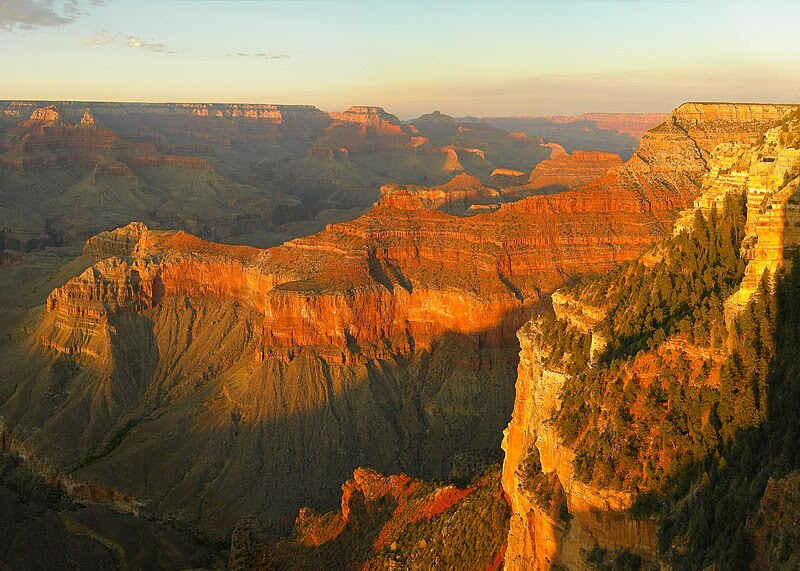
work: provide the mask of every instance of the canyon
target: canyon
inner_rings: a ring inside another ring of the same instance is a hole
[[[503,202],[502,193],[465,174],[457,175],[440,186],[386,186],[372,210],[350,222],[328,224],[323,232],[269,249],[211,243],[184,232],[154,230],[140,222],[88,239],[81,259],[92,266],[51,293],[27,340],[8,347],[3,379],[17,378],[21,362],[25,381],[4,387],[4,430],[21,435],[30,453],[45,458],[78,478],[101,483],[142,500],[152,511],[175,513],[210,529],[231,529],[239,518],[255,510],[268,520],[287,522],[301,505],[330,507],[340,484],[359,465],[428,478],[448,475],[454,456],[496,451],[500,431],[512,406],[517,329],[554,288],[574,276],[607,270],[658,240],[692,191],[682,190],[660,203],[650,199],[651,187],[620,189],[611,198],[603,185]],[[112,436],[129,427],[119,447],[94,460]],[[259,501],[237,494],[243,481],[257,482]],[[381,115],[374,124],[396,133],[406,128]],[[142,476],[131,481],[126,467],[141,464]],[[571,175],[562,182],[570,187],[581,179]],[[462,216],[443,211],[457,204]],[[363,129],[362,122],[335,127]]]
[[[662,113],[635,114],[631,113],[587,113],[576,116],[506,117],[484,117],[479,121],[514,132],[524,133],[532,137],[539,137],[559,143],[569,151],[587,149],[609,152],[620,155],[626,160],[635,152],[639,141],[646,132],[668,119],[668,114]]]
[[[586,348],[586,370],[602,370],[617,340],[605,319],[617,309],[592,280],[638,265],[650,268],[669,256],[664,241],[693,229],[698,212],[715,217],[738,191],[746,193],[746,234],[741,251],[744,280],[724,306],[731,324],[755,297],[765,268],[772,276],[791,271],[798,167],[796,106],[686,103],[665,117],[586,116],[553,124],[595,121],[597,128],[642,138],[627,160],[606,149],[584,150],[434,113],[407,123],[377,107],[361,106],[330,115],[307,106],[89,104],[6,104],[4,118],[31,118],[6,129],[0,162],[4,181],[72,168],[92,170],[90,187],[107,177],[129,178],[133,195],[163,176],[180,202],[199,188],[171,184],[198,170],[209,192],[229,199],[181,218],[171,215],[168,201],[141,209],[139,219],[99,220],[66,215],[47,231],[9,222],[3,232],[5,273],[23,281],[38,263],[50,277],[35,284],[23,312],[6,306],[0,377],[0,430],[15,452],[81,484],[96,486],[135,500],[138,518],[170,517],[219,542],[232,537],[229,565],[237,569],[277,563],[368,568],[430,564],[429,553],[450,548],[441,533],[465,533],[481,513],[496,522],[480,552],[481,568],[585,568],[588,554],[631,552],[643,562],[662,561],[657,518],[631,515],[639,495],[660,488],[645,478],[639,490],[602,484],[576,468],[583,441],[562,435],[563,394],[580,394],[582,381],[568,361]],[[43,246],[75,247],[85,239],[80,255],[61,266]],[[714,351],[695,347],[716,372],[734,340]],[[681,337],[650,349],[663,358],[683,352]],[[261,247],[237,244],[278,229],[282,239]],[[579,344],[562,354],[552,347],[558,331]],[[256,210],[263,218],[246,225],[232,215]],[[643,376],[646,351],[625,365]],[[246,158],[269,148],[279,160]],[[320,228],[294,226],[311,215]]]
[[[56,246],[76,246],[94,234],[139,220],[159,229],[181,229],[208,239],[268,246],[322,230],[327,223],[352,219],[363,213],[378,198],[380,186],[390,183],[442,184],[458,173],[467,173],[487,183],[497,167],[528,171],[552,154],[552,144],[558,143],[558,130],[544,138],[511,133],[481,122],[463,123],[439,113],[406,122],[376,106],[355,106],[343,112],[325,112],[309,105],[231,104],[161,104],[139,103],[0,101],[0,187],[5,198],[0,208],[0,249],[21,252]],[[603,150],[601,141],[594,147]]]

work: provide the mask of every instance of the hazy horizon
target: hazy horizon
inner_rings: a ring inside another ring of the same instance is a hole
[[[656,0],[574,0],[558,3],[503,1],[489,6],[481,2],[369,3],[356,0],[155,0],[0,0],[0,45],[7,56],[0,65],[0,74],[14,80],[0,87],[0,99],[99,101],[256,103],[312,104],[323,110],[342,110],[354,104],[378,105],[406,120],[436,110],[455,116],[515,116],[576,115],[589,112],[665,113],[686,101],[800,101],[800,47],[793,42],[793,22],[800,20],[800,6],[785,0],[761,3],[756,11],[751,2]],[[768,34],[752,33],[767,28]]]
[[[74,104],[78,103],[95,104],[131,104],[172,105],[256,105],[301,106],[305,105],[314,107],[323,112],[334,113],[347,111],[350,107],[380,107],[386,112],[394,115],[404,122],[412,121],[422,116],[438,112],[458,120],[473,117],[479,119],[511,118],[530,119],[562,117],[566,118],[597,114],[630,115],[667,114],[675,108],[635,112],[627,111],[599,111],[590,109],[570,114],[511,114],[507,115],[497,114],[480,115],[472,113],[466,114],[452,114],[438,109],[430,109],[414,115],[402,115],[387,107],[379,102],[356,102],[351,105],[334,108],[327,108],[311,103],[298,103],[287,101],[236,101],[168,100],[157,101],[153,100],[67,99],[42,98],[0,98],[0,103],[15,102],[25,102],[55,104]],[[756,101],[747,103],[760,104],[790,104],[782,101]]]

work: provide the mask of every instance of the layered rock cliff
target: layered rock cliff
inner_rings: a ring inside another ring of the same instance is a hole
[[[610,169],[621,165],[622,161],[618,155],[594,151],[574,151],[573,153],[559,155],[549,160],[543,161],[536,166],[530,174],[527,186],[535,190],[544,191],[542,190],[556,191],[573,188],[587,184],[601,177]]]
[[[656,525],[652,521],[635,519],[628,513],[635,497],[627,492],[587,485],[574,476],[575,451],[565,444],[555,424],[561,409],[561,394],[568,373],[560,368],[548,367],[549,345],[540,343],[543,323],[530,322],[518,332],[521,349],[514,409],[511,422],[505,432],[502,446],[505,453],[502,481],[511,505],[512,513],[504,566],[509,569],[547,569],[557,566],[578,569],[587,566],[586,553],[597,547],[613,550],[623,549],[632,550],[647,558],[653,558],[657,552]],[[562,493],[563,507],[553,508],[549,502],[554,493]],[[542,475],[554,475],[543,492],[541,486]]]
[[[558,144],[473,121],[460,121],[435,113],[405,124],[378,106],[355,106],[342,113],[326,113],[312,106],[256,104],[163,104],[0,101],[0,183],[8,200],[0,207],[0,231],[10,238],[7,247],[23,249],[65,244],[76,245],[95,233],[139,220],[156,227],[184,229],[205,238],[268,246],[321,230],[326,221],[350,219],[373,204],[384,184],[433,186],[445,183],[461,172],[497,186],[518,185],[520,181],[505,178],[491,181],[495,169],[529,172],[538,162],[551,157]],[[560,140],[558,128],[550,138]]]
[[[679,456],[712,454],[733,431],[725,425],[751,426],[765,415],[746,416],[741,405],[734,416],[725,416],[726,396],[743,390],[729,360],[741,334],[725,331],[722,306],[741,312],[749,303],[763,303],[764,292],[755,295],[765,269],[769,275],[788,271],[787,260],[799,244],[793,203],[799,174],[796,106],[687,104],[676,110],[671,120],[646,134],[639,149],[625,167],[588,186],[633,179],[645,172],[644,189],[654,180],[679,182],[679,189],[698,185],[697,198],[676,223],[675,237],[607,277],[552,294],[555,318],[533,320],[519,331],[521,350],[513,416],[504,436],[503,485],[513,507],[505,566],[511,569],[564,567],[585,568],[594,554],[626,552],[641,561],[668,558],[656,541],[658,520],[640,506],[648,493],[669,494],[669,481],[658,474],[678,471],[688,460]],[[698,311],[669,316],[683,286],[680,277],[708,271],[706,264],[716,273],[703,285],[691,280]],[[703,253],[691,262],[710,242],[726,249],[721,262]],[[719,401],[722,426],[717,425],[708,407]],[[675,177],[674,165],[685,164],[692,175]],[[727,317],[731,331],[742,331],[733,313]],[[618,442],[609,449],[601,442],[606,437]],[[687,405],[694,414],[677,419]],[[560,510],[547,502],[562,497]],[[667,292],[674,301],[659,302]],[[665,407],[673,412],[663,418]]]

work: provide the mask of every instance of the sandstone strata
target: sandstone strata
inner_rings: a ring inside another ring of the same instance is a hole
[[[536,344],[534,330],[540,325],[531,321],[518,332],[521,349],[514,410],[510,424],[504,433],[503,448],[506,453],[503,472],[503,484],[511,502],[512,514],[505,563],[507,569],[548,569],[557,565],[579,570],[585,566],[584,553],[594,547],[633,549],[649,556],[655,555],[657,548],[655,522],[633,519],[628,512],[633,500],[630,494],[614,490],[594,488],[575,479],[573,473],[574,452],[561,442],[561,438],[553,424],[561,406],[559,395],[565,379],[565,372],[544,367],[547,349]],[[567,497],[567,506],[570,516],[569,521],[555,519],[526,490],[520,468],[534,447],[538,450],[542,472],[555,474]]]
[[[795,138],[800,125],[800,117],[787,106],[768,106],[756,115],[768,118],[767,124],[775,124],[774,117],[783,111],[784,118],[779,125],[766,130],[755,145],[752,141],[721,143],[708,161],[709,171],[704,178],[701,193],[695,200],[692,208],[686,210],[676,223],[675,232],[691,227],[695,210],[699,209],[708,214],[713,207],[721,210],[726,195],[745,193],[747,204],[747,237],[741,246],[748,260],[745,277],[738,291],[727,303],[732,310],[743,307],[757,287],[765,272],[771,277],[784,270],[788,270],[792,255],[800,241],[797,223],[800,219],[797,194],[800,171],[800,141]],[[742,112],[734,109],[724,109],[719,112],[720,120],[735,122]],[[690,116],[696,117],[703,113],[692,106]]]

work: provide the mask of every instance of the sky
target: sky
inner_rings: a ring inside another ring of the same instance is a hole
[[[0,0],[0,99],[287,103],[310,104],[332,112],[356,104],[379,105],[405,119],[435,110],[455,116],[572,115],[587,112],[665,112],[685,101],[737,101],[800,102],[800,44],[797,40],[800,0],[499,0],[489,1],[395,0]]]

